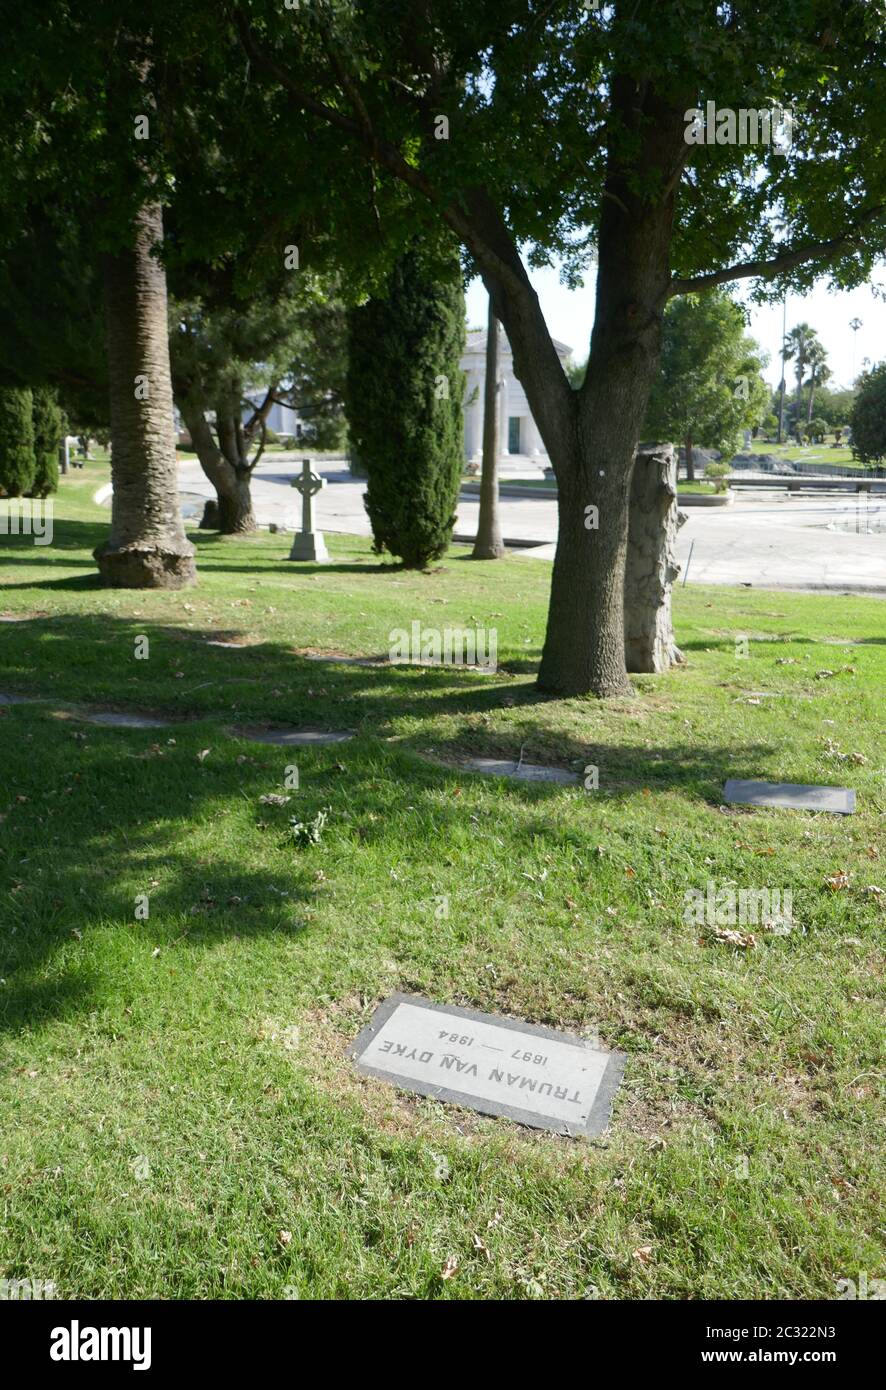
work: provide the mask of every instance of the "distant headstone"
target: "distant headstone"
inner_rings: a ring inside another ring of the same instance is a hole
[[[587,1040],[512,1019],[433,1003],[425,999],[396,993],[381,1003],[350,1049],[358,1070],[416,1093],[537,1128],[572,1136],[599,1136],[609,1124],[613,1098],[621,1080],[626,1062],[625,1054],[602,1050]]]
[[[728,780],[724,790],[724,802],[752,806],[786,808],[802,810],[826,811],[838,814],[853,814],[856,808],[855,790],[840,787],[782,783],[778,784],[748,780]]]
[[[288,559],[292,560],[322,563],[328,562],[329,558],[322,532],[313,530],[313,498],[326,484],[326,480],[312,470],[309,459],[303,459],[302,464],[302,473],[292,481],[291,486],[297,489],[302,495],[302,523],[300,532],[295,534]]]

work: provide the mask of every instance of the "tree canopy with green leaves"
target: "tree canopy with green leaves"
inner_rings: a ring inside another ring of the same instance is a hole
[[[862,374],[858,383],[858,391],[851,418],[853,453],[867,465],[881,465],[886,457],[886,361]]]
[[[768,406],[768,389],[759,373],[765,363],[754,340],[746,334],[743,312],[722,290],[700,295],[689,295],[673,300],[665,310],[660,371],[652,389],[644,431],[648,439],[678,441],[684,445],[687,476],[694,479],[693,446],[713,447],[728,457],[738,450],[741,430],[759,424]]]

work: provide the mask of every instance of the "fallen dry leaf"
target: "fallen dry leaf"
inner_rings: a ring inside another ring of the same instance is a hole
[[[457,1273],[459,1266],[458,1258],[455,1256],[449,1256],[441,1272],[441,1279],[446,1280],[451,1279]]]
[[[847,872],[840,870],[826,877],[825,884],[833,891],[837,891],[848,888],[850,883],[850,876]]]
[[[756,938],[753,933],[727,928],[718,928],[713,931],[713,936],[716,941],[745,949],[754,949],[757,944]]]

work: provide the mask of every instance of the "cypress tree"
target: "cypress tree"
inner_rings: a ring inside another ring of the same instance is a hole
[[[385,550],[400,558],[406,568],[423,568],[444,554],[450,542],[463,463],[463,374],[459,365],[465,342],[464,296],[457,254],[431,264],[415,247],[394,265],[384,298],[375,298],[350,313],[346,408],[352,449],[366,472],[368,484],[364,499],[371,523],[376,553]]]
[[[32,485],[36,470],[32,413],[32,394],[30,389],[8,386],[0,388],[0,486],[8,497],[17,497],[26,494]]]
[[[58,459],[64,424],[63,416],[55,389],[49,386],[32,387],[32,414],[34,439],[35,473],[29,491],[32,496],[44,497],[57,491],[59,474]]]

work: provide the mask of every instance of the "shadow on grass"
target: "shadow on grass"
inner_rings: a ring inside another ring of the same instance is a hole
[[[3,810],[5,853],[0,871],[0,898],[4,903],[4,931],[0,937],[0,1032],[14,1032],[41,1022],[95,1007],[108,979],[102,980],[91,948],[94,931],[109,927],[120,934],[132,959],[131,989],[139,989],[138,966],[147,967],[154,951],[209,949],[221,940],[277,933],[297,940],[305,928],[304,910],[315,900],[317,889],[311,869],[293,844],[285,867],[254,867],[237,843],[218,846],[210,861],[187,848],[187,839],[213,816],[213,807],[245,797],[253,823],[241,827],[242,842],[248,843],[255,834],[270,835],[289,848],[287,812],[265,808],[257,799],[280,777],[280,760],[261,748],[252,759],[237,761],[235,743],[214,772],[205,771],[181,733],[174,748],[165,743],[166,731],[131,731],[91,728],[73,743],[71,724],[54,721],[45,710],[25,707],[3,714],[8,784],[16,794]],[[109,969],[117,969],[118,947],[106,954]],[[150,916],[136,914],[143,893]],[[264,814],[276,818],[265,826]]]
[[[97,1008],[149,985],[153,953],[209,951],[222,942],[274,934],[298,942],[312,940],[312,908],[318,901],[317,859],[290,842],[287,820],[293,807],[266,807],[258,798],[279,783],[289,750],[221,742],[213,730],[180,727],[171,746],[164,732],[90,728],[84,738],[41,708],[23,707],[3,717],[12,801],[4,807],[6,852],[0,878],[6,930],[0,938],[0,1032],[11,1032]],[[381,747],[372,739],[297,754],[306,775],[296,804],[300,819],[309,820],[324,806],[333,808],[324,844],[326,869],[351,857],[356,847],[377,849],[386,862],[419,862],[468,823],[476,806],[464,794],[468,782],[495,790],[497,817],[504,821],[521,806],[538,808],[529,821],[519,812],[511,831],[528,852],[546,837],[554,844],[565,836],[588,848],[603,798],[635,796],[638,788],[685,791],[717,802],[726,775],[753,775],[764,748],[699,748],[681,744],[647,750],[609,741],[591,750],[600,768],[601,797],[587,795],[587,829],[558,822],[557,805],[586,793],[577,788],[478,777],[426,761],[404,744]],[[586,759],[589,749],[579,739],[557,737],[558,757]],[[433,843],[415,838],[415,819],[433,828]],[[219,818],[218,842],[207,847],[205,827]],[[140,893],[150,902],[147,921],[135,916]],[[224,819],[243,802],[249,809],[242,818]],[[270,854],[258,864],[255,846],[269,844]],[[205,763],[196,754],[212,739],[211,756]],[[93,950],[96,933],[104,933],[100,951]]]
[[[153,710],[174,717],[214,717],[244,724],[258,722],[316,727],[348,727],[381,733],[393,715],[435,715],[480,713],[507,705],[538,705],[557,701],[509,675],[511,662],[504,662],[500,674],[488,676],[453,666],[414,667],[397,665],[357,666],[298,655],[291,647],[310,646],[310,633],[290,632],[286,644],[268,637],[254,644],[219,648],[210,643],[231,638],[233,629],[187,628],[161,621],[76,614],[30,618],[0,627],[0,690],[72,702],[87,702],[127,710]],[[149,660],[133,660],[135,637],[149,636]],[[528,673],[535,665],[521,655],[519,669]],[[68,581],[68,587],[85,587],[81,581]]]

